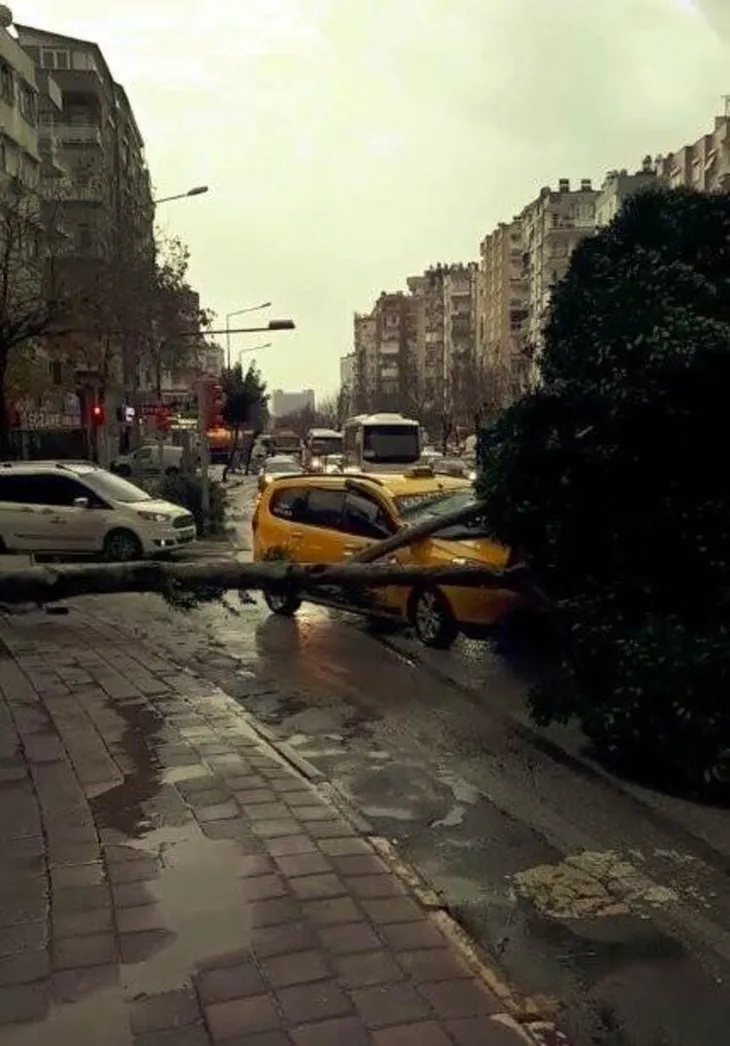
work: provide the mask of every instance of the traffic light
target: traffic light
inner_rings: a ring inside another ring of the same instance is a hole
[[[104,425],[104,407],[98,403],[94,403],[91,407],[90,416],[91,424],[96,427]]]

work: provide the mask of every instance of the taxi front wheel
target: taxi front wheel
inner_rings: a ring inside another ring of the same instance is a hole
[[[447,649],[452,646],[459,633],[459,627],[448,600],[436,587],[421,587],[412,592],[409,602],[409,616],[418,638],[425,645],[433,648]]]
[[[302,602],[300,598],[293,593],[281,590],[265,589],[261,592],[265,602],[269,610],[273,613],[282,616],[290,617],[295,615],[300,608]]]

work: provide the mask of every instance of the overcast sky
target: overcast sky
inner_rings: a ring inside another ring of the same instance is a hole
[[[209,195],[164,205],[164,228],[188,241],[192,254],[191,274],[205,304],[216,310],[222,327],[226,312],[271,299],[271,316],[295,318],[299,331],[275,335],[274,345],[257,357],[271,387],[336,389],[339,357],[351,349],[353,310],[367,311],[380,290],[402,288],[406,277],[435,262],[477,259],[480,238],[560,177],[601,179],[607,168],[637,166],[646,153],[670,152],[709,130],[730,85],[730,0],[394,0],[104,0],[30,0],[22,6],[11,5],[18,21],[93,40],[101,46],[115,77],[126,87],[144,135],[152,177],[161,196],[207,182]],[[236,350],[260,344],[256,335],[238,335]]]

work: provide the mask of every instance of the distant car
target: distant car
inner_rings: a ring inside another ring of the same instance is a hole
[[[465,478],[473,481],[476,477],[475,471],[467,462],[460,458],[450,457],[442,457],[431,462],[435,474],[452,476]]]
[[[302,470],[300,463],[293,457],[289,455],[275,455],[268,458],[261,469],[259,475],[258,488],[261,493],[273,479],[282,476],[299,474]]]
[[[129,561],[169,552],[196,540],[196,527],[194,517],[183,507],[153,497],[127,480],[89,463],[57,462],[0,463],[0,552],[87,555],[101,554],[111,561]]]
[[[122,477],[151,477],[163,475],[177,475],[182,469],[184,448],[164,443],[161,448],[158,444],[148,444],[140,447],[128,455],[117,456],[110,464],[110,471]]]

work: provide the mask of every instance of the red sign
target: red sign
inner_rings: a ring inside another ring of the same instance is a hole
[[[166,433],[170,430],[171,424],[170,410],[164,405],[160,405],[156,408],[154,416],[155,424],[158,430],[163,433]]]

